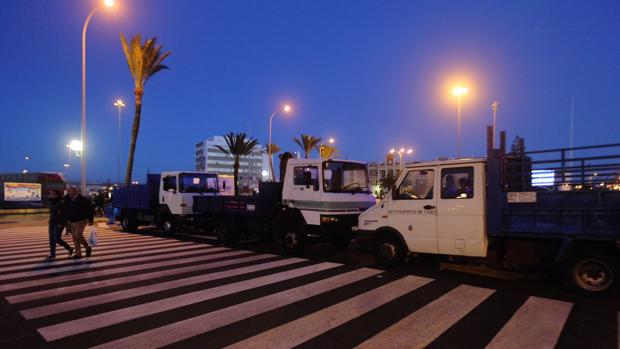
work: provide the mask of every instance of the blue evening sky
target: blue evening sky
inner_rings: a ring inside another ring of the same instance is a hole
[[[193,169],[195,144],[204,138],[240,130],[266,142],[268,117],[272,110],[287,102],[293,104],[294,114],[274,119],[274,142],[289,150],[297,150],[291,139],[303,132],[322,137],[334,137],[344,157],[367,161],[381,160],[390,147],[412,146],[417,160],[455,155],[456,99],[448,93],[454,83],[466,83],[471,91],[463,100],[463,155],[484,155],[485,126],[491,122],[491,102],[499,99],[498,127],[508,130],[509,141],[517,134],[524,136],[529,149],[569,146],[570,96],[575,96],[575,145],[620,142],[620,2],[616,0],[598,1],[333,1],[279,1],[119,0],[117,11],[100,10],[92,20],[88,33],[88,94],[89,180],[116,179],[116,110],[112,103],[119,97],[127,102],[123,119],[124,166],[133,112],[133,86],[120,45],[119,34],[155,36],[174,54],[165,62],[171,67],[147,81],[134,173],[141,180],[147,170]],[[65,143],[80,136],[81,30],[86,15],[99,1],[55,0],[0,0],[0,115],[2,123],[0,172],[30,171],[62,171],[67,158]],[[78,164],[75,159],[67,177],[78,178]]]

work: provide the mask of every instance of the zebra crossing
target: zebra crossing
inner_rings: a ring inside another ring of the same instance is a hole
[[[62,348],[82,347],[111,348],[197,347],[256,348],[325,347],[389,348],[417,348],[440,346],[447,341],[468,347],[466,336],[455,337],[456,329],[474,321],[476,313],[501,303],[502,290],[365,267],[360,268],[327,261],[305,259],[241,250],[215,245],[142,235],[122,233],[102,227],[98,228],[98,245],[94,248],[92,257],[75,260],[63,258],[60,250],[56,260],[43,260],[48,248],[46,227],[0,228],[0,295],[11,311],[17,312],[47,346]],[[571,315],[576,311],[572,302],[528,295],[522,300],[518,300],[502,322],[493,326],[482,346],[489,348],[553,348],[567,342],[561,340],[571,326]],[[620,323],[620,314],[615,311],[615,327]],[[620,349],[618,337],[615,347]]]

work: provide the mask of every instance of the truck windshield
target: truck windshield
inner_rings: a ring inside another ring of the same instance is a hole
[[[217,175],[213,174],[197,173],[183,173],[179,175],[179,191],[183,193],[218,193],[218,186]]]
[[[367,166],[364,164],[340,161],[326,161],[323,165],[323,186],[324,192],[352,192],[350,193],[360,192],[369,193],[370,189],[368,183]]]

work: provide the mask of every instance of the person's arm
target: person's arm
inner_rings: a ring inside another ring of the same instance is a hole
[[[84,197],[83,196],[83,200],[84,202],[86,215],[90,226],[94,224],[94,206],[88,198]]]

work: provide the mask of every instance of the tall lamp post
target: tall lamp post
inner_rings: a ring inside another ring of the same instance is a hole
[[[452,94],[457,97],[457,158],[461,158],[461,102],[461,98],[464,94],[468,93],[469,89],[463,86],[457,86],[452,90]]]
[[[493,114],[493,134],[492,141],[493,149],[495,149],[496,143],[496,119],[497,113],[499,106],[500,102],[496,100],[496,101],[493,102],[491,106]]]
[[[122,146],[121,133],[121,120],[122,108],[126,106],[125,105],[123,101],[119,99],[113,105],[118,107],[118,138],[117,143],[118,153],[118,157],[117,161],[118,161],[117,183],[119,183],[120,185],[121,167],[121,150]]]
[[[83,146],[81,153],[81,174],[80,185],[82,193],[86,195],[86,158],[85,154],[86,142],[86,36],[88,25],[92,17],[101,7],[101,4],[92,10],[88,15],[84,23],[82,33],[82,97],[81,120],[81,142]],[[102,3],[106,7],[110,7],[114,6],[114,0],[106,0]]]
[[[279,108],[273,111],[269,118],[269,132],[268,143],[267,147],[268,147],[270,171],[270,177],[271,181],[275,181],[273,164],[272,151],[271,146],[272,148],[272,121],[275,116],[281,111],[285,111],[283,112],[288,113],[292,110],[290,105],[285,105],[281,108]]]
[[[410,154],[413,152],[413,149],[409,148],[409,149],[402,148],[397,151],[395,149],[391,149],[390,151],[390,155],[391,154],[397,153],[399,157],[399,172],[402,173],[403,169],[402,159],[405,154],[409,155]]]

